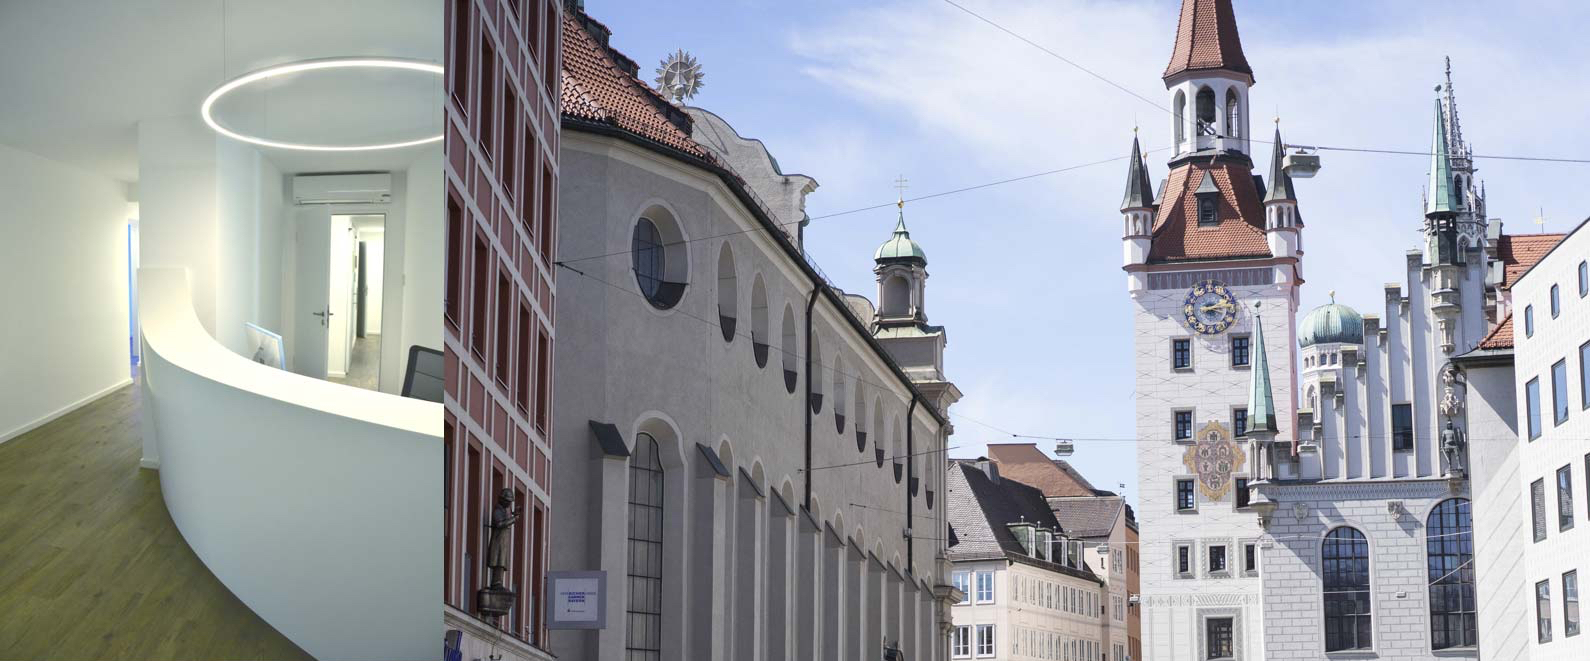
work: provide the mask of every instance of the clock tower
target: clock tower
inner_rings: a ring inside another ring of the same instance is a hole
[[[1273,386],[1275,439],[1283,444],[1295,438],[1295,323],[1300,275],[1302,223],[1291,181],[1283,169],[1279,131],[1272,142],[1251,140],[1248,97],[1255,78],[1242,49],[1230,0],[1184,0],[1170,63],[1162,76],[1169,95],[1175,141],[1166,176],[1156,188],[1134,137],[1123,204],[1123,268],[1133,305],[1136,420],[1140,500],[1139,507],[1144,657],[1160,661],[1201,661],[1208,658],[1263,659],[1260,529],[1247,487],[1254,443],[1247,437],[1249,393],[1253,369],[1265,369]],[[1269,145],[1267,167],[1255,173],[1253,146]]]

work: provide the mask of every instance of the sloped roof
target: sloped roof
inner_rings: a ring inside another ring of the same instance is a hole
[[[998,463],[1000,474],[1035,487],[1047,497],[1094,496],[1096,490],[1082,475],[1064,461],[1051,459],[1045,455],[1032,443],[1018,443],[1002,444],[990,443],[987,448],[988,456]]]
[[[1479,344],[1480,349],[1510,349],[1515,347],[1514,343],[1512,315],[1508,314]]]
[[[636,77],[633,62],[607,46],[607,28],[579,11],[570,9],[563,13],[561,113],[564,117],[610,125],[636,136],[708,161],[714,161],[706,149],[690,137],[692,120]]]
[[[1056,518],[1070,536],[1085,538],[1108,536],[1113,529],[1115,522],[1125,502],[1119,497],[1079,497],[1077,498],[1048,498],[1048,505]]]
[[[1089,568],[1075,569],[1031,557],[1009,529],[1009,524],[1025,522],[1058,531],[1065,530],[1054,516],[1041,492],[1033,487],[1003,476],[995,481],[974,462],[953,459],[948,471],[949,524],[954,528],[957,543],[949,549],[947,556],[953,562],[995,559],[1007,559],[1102,583]]]
[[[1502,289],[1510,289],[1520,277],[1537,263],[1567,235],[1560,233],[1555,234],[1539,234],[1501,235],[1498,240],[1498,255],[1502,262],[1504,271],[1502,285]]]
[[[1243,53],[1234,14],[1230,0],[1183,0],[1173,52],[1163,76],[1168,78],[1183,71],[1205,69],[1221,69],[1246,74],[1251,77],[1253,73]]]
[[[1232,258],[1267,258],[1271,256],[1263,225],[1264,216],[1255,181],[1249,167],[1235,161],[1219,160],[1212,163],[1201,160],[1184,162],[1171,172],[1153,229],[1149,259],[1150,263]],[[1218,224],[1202,227],[1198,225],[1196,192],[1209,176],[1219,192],[1216,213]]]

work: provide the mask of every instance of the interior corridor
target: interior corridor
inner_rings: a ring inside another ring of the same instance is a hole
[[[138,469],[141,445],[137,388],[131,384],[47,424],[0,445],[0,565],[0,657],[7,659],[313,659],[256,615],[221,584],[187,546],[163,504],[158,472]]]
[[[328,381],[369,390],[378,390],[379,366],[381,351],[381,336],[372,334],[354,340],[346,377],[328,377]]]

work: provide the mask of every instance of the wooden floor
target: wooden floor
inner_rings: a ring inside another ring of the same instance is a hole
[[[140,470],[141,442],[136,386],[128,386],[0,446],[0,660],[171,660],[312,659],[235,598],[208,570],[185,543],[166,511],[155,470]]]

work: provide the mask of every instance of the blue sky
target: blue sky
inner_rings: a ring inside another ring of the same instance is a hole
[[[1170,54],[1179,1],[957,0],[965,6],[1160,104],[1160,109],[1127,95],[937,0],[879,2],[728,0],[586,0],[587,11],[613,29],[613,45],[640,63],[645,79],[667,53],[682,47],[699,57],[707,82],[694,103],[720,114],[743,135],[764,140],[785,171],[811,175],[821,187],[807,199],[811,217],[893,201],[892,181],[902,173],[911,181],[911,197],[1126,155],[1136,123],[1147,150],[1167,145],[1171,129],[1161,74]],[[1130,304],[1120,269],[1119,206],[1127,165],[1122,161],[906,205],[907,223],[929,256],[928,315],[948,330],[946,370],[966,395],[957,406],[951,456],[977,456],[988,442],[1008,441],[998,429],[1048,436],[1127,440],[1135,434]],[[1477,153],[1590,158],[1587,51],[1579,31],[1590,19],[1590,8],[1580,3],[1382,2],[1293,3],[1235,0],[1244,49],[1257,81],[1250,98],[1255,133],[1268,137],[1275,113],[1290,143],[1417,150],[1428,149],[1435,85],[1442,81],[1443,55],[1451,55],[1464,135]],[[1382,311],[1382,284],[1404,280],[1402,253],[1417,247],[1428,158],[1324,152],[1320,176],[1296,182],[1306,229],[1302,312],[1328,301],[1328,291],[1365,313]],[[1479,160],[1478,178],[1487,183],[1489,211],[1511,234],[1539,231],[1534,219],[1543,206],[1547,231],[1566,231],[1590,213],[1583,191],[1590,166]],[[841,288],[875,297],[870,255],[893,229],[894,209],[816,220],[807,230],[808,247]],[[1123,484],[1136,501],[1135,443],[1081,440],[1071,460],[1101,489]],[[1147,157],[1155,182],[1166,174],[1164,151]],[[1268,163],[1268,146],[1256,150],[1257,161]]]

